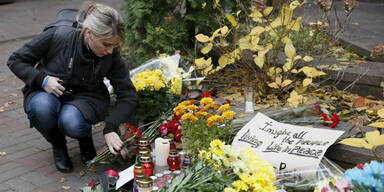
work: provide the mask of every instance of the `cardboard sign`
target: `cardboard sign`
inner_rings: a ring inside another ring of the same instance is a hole
[[[344,131],[314,128],[310,128],[306,127],[280,123],[268,117],[261,113],[258,113],[255,117],[244,126],[237,134],[233,141],[232,146],[236,151],[246,146],[250,146],[254,148],[260,157],[272,163],[277,171],[285,171],[305,169],[316,169],[328,147],[333,144],[338,137],[342,135]]]

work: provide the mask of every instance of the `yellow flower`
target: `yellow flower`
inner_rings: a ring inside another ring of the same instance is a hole
[[[207,126],[210,127],[211,127],[217,123],[223,122],[223,121],[221,117],[217,115],[214,115],[210,117],[207,119]]]
[[[186,107],[183,105],[178,105],[178,106],[173,109],[173,110],[176,114],[177,115],[181,115],[185,113],[185,111]]]
[[[221,106],[220,107],[218,110],[219,111],[225,111],[229,109],[230,107],[230,105],[229,104],[225,104]]]
[[[199,109],[200,108],[195,105],[188,105],[187,108],[189,111],[198,111]]]
[[[178,104],[178,106],[182,105],[185,106],[190,105],[196,102],[194,101],[196,100],[188,100],[184,101]]]
[[[223,148],[224,147],[224,143],[220,140],[218,139],[214,139],[216,140],[212,140],[210,143],[210,148],[214,149],[215,148]]]
[[[207,110],[212,109],[216,109],[219,107],[214,103],[208,103],[205,107],[204,109]]]
[[[181,119],[184,120],[188,120],[192,122],[196,121],[199,119],[196,117],[191,113],[187,113],[183,115],[182,115]]]
[[[204,160],[208,161],[212,161],[211,160],[212,153],[210,152],[204,151],[206,150],[202,150],[200,151],[199,152],[199,158],[205,157],[204,158]]]
[[[201,99],[200,104],[202,105],[206,105],[214,103],[213,99],[209,97],[203,97],[205,98]]]
[[[232,184],[232,186],[234,186],[237,192],[238,191],[242,191],[240,190],[247,191],[249,187],[248,187],[246,183],[240,180],[236,180],[238,181],[234,181]]]
[[[202,117],[206,116],[209,114],[207,112],[203,111],[199,111],[195,113],[197,116]]]
[[[235,113],[232,111],[228,110],[224,112],[223,111],[222,117],[227,120],[232,119],[233,119]]]

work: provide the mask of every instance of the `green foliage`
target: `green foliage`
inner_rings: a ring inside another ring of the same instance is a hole
[[[158,53],[162,53],[173,54],[176,50],[180,50],[182,55],[192,54],[195,43],[193,36],[199,32],[207,33],[217,28],[218,24],[214,19],[216,10],[213,9],[214,1],[196,0],[126,0],[125,8],[126,12],[126,45],[128,49],[126,53],[127,57],[137,65],[152,57]],[[203,3],[207,3],[203,9]]]

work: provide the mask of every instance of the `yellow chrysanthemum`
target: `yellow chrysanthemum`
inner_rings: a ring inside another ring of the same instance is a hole
[[[153,71],[147,70],[145,71],[140,73],[134,78],[133,83],[137,91],[145,90],[156,91],[154,90],[158,91],[162,88],[166,86],[167,82],[166,78],[165,77],[160,70],[156,70],[155,72]]]
[[[221,106],[220,107],[218,110],[219,112],[229,110],[230,106],[229,104],[225,104]]]
[[[204,109],[207,110],[212,109],[216,109],[214,110],[218,109],[218,105],[217,105],[214,103],[210,103],[206,105]]]
[[[221,116],[225,119],[228,120],[230,119],[233,119],[235,113],[233,111],[227,110],[226,112],[225,110]]]
[[[198,111],[200,108],[195,105],[188,105],[186,108],[190,111]]]
[[[236,180],[238,181],[234,181],[232,184],[233,187],[235,187],[236,191],[243,191],[241,190],[246,191],[249,189],[248,185],[244,182],[240,180]]]
[[[206,116],[209,114],[207,112],[203,111],[199,111],[195,113],[197,116],[202,117]]]
[[[221,117],[217,115],[214,115],[210,117],[207,119],[207,126],[210,127],[211,127],[217,123],[219,123],[223,122],[222,118]]]
[[[195,100],[188,100],[184,101],[178,104],[178,106],[185,106],[190,105],[196,102]]]
[[[200,100],[200,104],[202,105],[206,105],[214,103],[213,99],[209,97],[204,97],[204,98]]]
[[[181,119],[184,120],[188,120],[192,122],[196,121],[199,119],[196,117],[191,113],[187,113],[183,115],[182,115]]]
[[[182,83],[181,79],[175,77],[171,79],[171,85],[169,90],[169,94],[170,93],[174,95],[180,95],[182,91]]]

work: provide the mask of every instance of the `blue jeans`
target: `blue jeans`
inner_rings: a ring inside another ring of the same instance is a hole
[[[63,134],[70,137],[78,139],[91,136],[92,127],[90,123],[85,120],[83,114],[74,106],[70,104],[61,104],[60,100],[56,97],[46,92],[40,92],[32,97],[27,106],[27,114],[29,119],[34,127],[39,131],[43,133],[51,133],[59,131]]]

